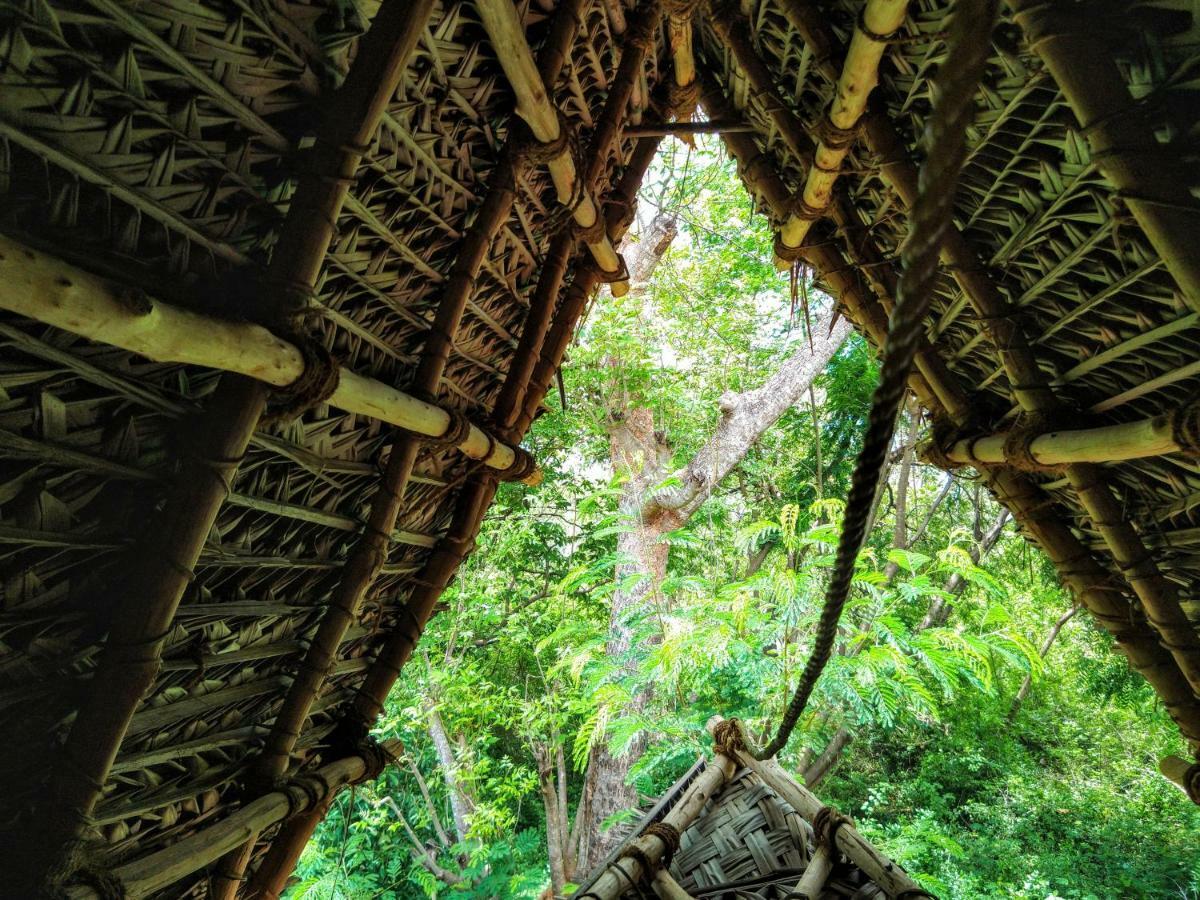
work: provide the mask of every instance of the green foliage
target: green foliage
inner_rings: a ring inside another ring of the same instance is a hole
[[[547,473],[540,489],[503,486],[481,537],[392,695],[379,733],[404,739],[407,759],[375,784],[342,797],[305,853],[288,897],[332,900],[415,897],[537,897],[548,884],[546,825],[534,747],[561,748],[572,813],[590,760],[599,746],[615,754],[644,747],[629,776],[644,798],[654,798],[708,748],[702,725],[712,715],[739,716],[761,737],[770,732],[808,655],[877,366],[867,345],[852,337],[831,362],[811,396],[782,418],[685,527],[667,534],[668,570],[659,584],[632,570],[617,541],[642,526],[622,506],[623,486],[609,464],[609,427],[623,409],[650,408],[677,465],[689,459],[719,419],[717,397],[760,385],[803,338],[803,321],[791,315],[788,277],[771,266],[769,227],[753,213],[729,162],[703,142],[692,152],[673,142],[642,195],[647,207],[676,211],[681,234],[644,291],[596,305],[564,372],[568,405],[553,397],[527,442]],[[942,898],[1194,897],[1200,889],[1200,864],[1192,846],[1200,815],[1154,771],[1157,757],[1181,749],[1178,735],[1146,686],[1113,651],[1110,639],[1081,616],[1069,624],[1044,661],[1036,648],[1068,602],[1047,563],[1010,530],[978,565],[968,552],[998,509],[968,482],[957,483],[934,512],[942,475],[917,464],[907,494],[909,532],[931,517],[917,546],[893,550],[896,476],[888,484],[854,581],[838,648],[782,763],[798,768],[805,749],[820,751],[839,727],[854,735],[850,750],[819,790]],[[620,623],[633,632],[627,650],[612,645],[611,599],[636,588],[646,596]],[[474,800],[465,837],[454,835],[450,781]],[[431,734],[435,714],[445,727],[454,757],[448,781]],[[952,606],[944,625],[922,629],[922,619],[935,601]],[[1013,722],[1008,719],[1013,696],[1027,675],[1034,687]]]

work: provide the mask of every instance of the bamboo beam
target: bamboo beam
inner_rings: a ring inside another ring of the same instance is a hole
[[[96,276],[0,235],[0,307],[97,342],[122,348],[158,362],[198,365],[252,378],[277,387],[287,387],[303,376],[307,364],[300,348],[251,322],[221,320],[142,296],[132,297]],[[338,369],[336,389],[327,401],[331,406],[437,439],[456,427],[453,413],[349,369]],[[457,447],[467,456],[501,471],[516,462],[516,451],[473,424]],[[537,484],[539,472],[526,477],[526,483]]]
[[[696,90],[697,71],[693,48],[694,34],[693,21],[696,10],[702,0],[668,0],[665,4],[667,15],[667,32],[673,63],[672,81],[674,88],[669,95],[668,105],[670,109],[669,114],[678,120],[685,121],[695,112],[697,95]]]
[[[666,853],[667,846],[661,837],[652,833],[645,833],[634,839],[628,853],[607,868],[591,883],[586,896],[595,900],[618,900],[630,886],[654,875],[653,871],[646,871],[643,861],[657,868]],[[689,786],[677,804],[660,820],[681,834],[694,822],[710,799],[718,794],[739,768],[734,760],[717,751],[708,765]]]
[[[869,97],[878,82],[879,65],[891,37],[904,23],[908,0],[868,0],[856,24],[837,84],[835,96],[819,131],[820,137],[799,202],[783,224],[780,234],[782,246],[791,250],[800,246],[813,222],[825,215],[841,168],[854,142],[854,137]]]
[[[851,823],[847,822],[834,830],[836,848],[891,897],[904,896],[923,897],[929,895],[907,873],[860,835]],[[739,721],[733,719],[728,721],[736,726],[742,748],[733,748],[733,754],[737,763],[749,769],[811,824],[824,807],[823,803],[782,768],[775,758],[759,761],[745,749],[745,738]],[[707,723],[707,730],[713,735],[717,726],[726,721],[719,716],[715,716]]]
[[[124,896],[134,900],[161,891],[239,846],[244,842],[248,833],[257,833],[295,814],[301,814],[315,807],[327,807],[330,800],[343,788],[361,782],[369,772],[368,763],[360,756],[351,756],[325,765],[305,777],[303,784],[287,784],[250,802],[223,819],[157,852],[117,867],[112,872],[124,889]],[[67,896],[74,900],[100,900],[101,895],[92,887],[78,885],[67,888]],[[383,743],[384,752],[390,757],[402,752],[401,741],[393,740]]]
[[[822,844],[817,847],[801,878],[788,896],[794,900],[819,900],[833,867],[833,860],[827,847]]]
[[[625,137],[664,136],[678,134],[735,133],[750,133],[756,130],[754,126],[743,121],[732,120],[728,121],[709,120],[696,122],[658,122],[624,126],[623,133]]]
[[[64,746],[65,763],[54,768],[42,817],[47,830],[33,838],[35,848],[30,869],[35,882],[56,869],[55,857],[83,831],[99,797],[133,715],[155,678],[161,659],[162,644],[215,518],[264,408],[269,390],[258,380],[224,377],[208,404],[168,496],[140,549],[139,564],[120,591],[108,637]],[[315,283],[352,176],[432,11],[433,0],[390,0],[382,5],[319,133],[310,165],[304,168],[266,274],[266,284],[277,289],[260,311],[267,316],[294,313]]]
[[[1076,118],[1092,149],[1092,158],[1117,191],[1176,282],[1191,309],[1200,311],[1200,250],[1194,237],[1200,221],[1200,206],[1179,187],[1194,183],[1194,169],[1186,165],[1177,143],[1161,143],[1155,138],[1162,125],[1155,106],[1135,97],[1111,52],[1120,42],[1113,23],[1072,8],[1063,8],[1038,0],[1006,0],[1030,47],[1045,63]]]
[[[547,88],[549,81],[543,78],[534,60],[517,7],[509,0],[477,0],[476,7],[498,60],[517,98],[515,113],[527,123],[535,139],[543,145],[555,145],[564,137],[558,111]],[[570,149],[570,142],[565,140],[561,150],[546,163],[560,203],[571,208],[574,220],[583,229],[592,229],[600,220],[600,214],[590,192],[590,185],[582,181]],[[624,268],[607,234],[601,234],[586,243],[596,262],[607,275],[617,276]],[[613,295],[622,296],[628,291],[627,278],[612,281]]]
[[[1019,432],[1007,432],[959,440],[942,451],[950,462],[968,465],[1030,465],[1052,467],[1066,464],[1118,462],[1181,452],[1196,453],[1200,448],[1190,444],[1185,431],[1178,425],[1181,418],[1189,414],[1186,406],[1173,412],[1131,422],[1088,429],[1047,431],[1032,435]],[[927,444],[933,458],[937,458],[939,451]]]

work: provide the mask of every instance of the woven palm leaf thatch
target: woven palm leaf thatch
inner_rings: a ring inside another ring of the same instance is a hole
[[[624,136],[625,123],[656,134],[703,89],[705,113],[735,125],[724,136],[750,191],[784,236],[812,170],[814,147],[832,140],[845,150],[829,205],[817,212],[803,248],[777,247],[813,266],[854,324],[881,346],[917,182],[952,3],[912,0],[896,33],[867,35],[864,0],[762,0],[670,5],[612,0],[436,0],[423,15],[365,146],[335,147],[354,175],[314,170],[349,72],[364,58],[368,27],[417,4],[337,0],[0,0],[0,231],[28,249],[109,279],[135,316],[147,297],[209,316],[308,333],[346,368],[435,403],[515,444],[525,433],[600,276],[585,246],[619,240],[657,139]],[[196,526],[207,534],[181,597],[153,608],[169,625],[145,639],[160,667],[116,734],[115,759],[82,774],[98,800],[81,821],[90,867],[121,870],[214,829],[275,786],[254,778],[264,745],[292,776],[354,751],[346,736],[373,712],[472,537],[496,480],[452,447],[409,439],[378,421],[317,402],[289,423],[261,421],[242,460],[195,458],[224,423],[196,425],[222,395],[217,371],[156,361],[4,312],[0,318],[0,701],[14,749],[2,771],[0,826],[22,836],[73,810],[55,787],[79,768],[62,754],[83,711],[106,713],[88,693],[122,609],[137,608],[154,541],[183,474],[207,465],[231,474],[228,497]],[[1190,238],[1197,223],[1198,23],[1185,5],[1094,0],[1065,8],[1012,0],[993,33],[936,290],[911,385],[935,424],[934,461],[958,440],[1004,433],[1004,463],[980,466],[980,475],[1156,690],[1190,742],[1200,742],[1200,474],[1194,397],[1200,384],[1200,263]],[[1052,468],[1038,465],[1028,438],[1054,428],[1134,423],[1154,417],[1175,439],[1167,453],[1101,456]],[[390,501],[381,473],[405,452],[415,456],[380,563],[335,629],[329,671],[304,669],[331,602],[375,539],[364,524]],[[301,234],[333,233],[313,284],[282,286],[304,302],[299,321],[273,319],[282,285],[265,279],[288,218]],[[514,112],[513,46],[553,75],[542,93],[570,141],[528,157],[529,131]],[[866,41],[880,43],[877,85],[854,129],[823,124],[847,57]],[[544,160],[569,153],[607,227],[585,237],[564,230],[571,216]],[[306,177],[349,189],[335,215],[292,202]],[[203,895],[206,859],[166,889],[169,896]],[[256,820],[253,874],[279,825]],[[516,33],[498,38],[484,5],[516,18]],[[274,728],[290,696],[296,732]],[[317,684],[296,702],[295,683]]]

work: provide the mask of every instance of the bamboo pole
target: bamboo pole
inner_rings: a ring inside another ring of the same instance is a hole
[[[809,169],[800,201],[782,225],[780,235],[782,246],[791,249],[799,248],[814,221],[825,214],[841,168],[854,142],[854,135],[871,93],[878,82],[879,66],[891,35],[901,27],[906,15],[908,0],[868,0],[856,24],[838,81],[834,98],[822,126],[812,165]]]
[[[1161,143],[1155,138],[1162,125],[1154,106],[1132,92],[1111,51],[1120,44],[1112,23],[1040,0],[1006,0],[1030,47],[1045,63],[1086,136],[1098,167],[1113,185],[1180,288],[1185,301],[1194,310],[1200,310],[1200,254],[1195,237],[1200,218],[1200,207],[1179,188],[1194,182],[1194,168],[1185,167],[1176,144]]]
[[[287,784],[246,804],[225,818],[157,852],[117,867],[112,872],[124,888],[124,896],[134,900],[165,889],[244,843],[248,834],[257,833],[293,815],[326,805],[343,788],[361,781],[368,773],[368,763],[361,756],[350,756],[322,766],[304,779],[304,784]],[[100,894],[90,886],[76,885],[67,889],[67,896],[74,900],[100,900]],[[386,755],[394,756],[403,750],[398,739],[383,744]]]
[[[546,80],[539,71],[527,40],[517,7],[509,0],[478,0],[476,7],[498,60],[517,98],[516,114],[526,122],[537,141],[545,145],[556,144],[563,136],[559,114],[551,99]],[[546,163],[561,203],[572,208],[572,217],[582,229],[592,229],[601,218],[590,192],[590,185],[582,181],[567,143],[559,153]],[[606,274],[615,275],[621,272],[622,264],[606,233],[586,243],[596,262]],[[622,296],[628,291],[627,278],[612,282],[613,295]]]
[[[629,848],[631,854],[624,856],[598,876],[588,889],[587,896],[593,900],[618,900],[630,886],[655,873],[645,871],[642,860],[656,867],[666,854],[667,846],[661,837],[649,832],[636,837]],[[661,820],[664,824],[674,827],[680,835],[693,823],[709,800],[717,794],[733,776],[738,767],[734,760],[718,752],[687,789],[679,801]]]
[[[832,870],[833,861],[827,847],[819,844],[801,878],[788,896],[794,900],[818,900]]]
[[[140,548],[137,565],[122,588],[105,645],[64,745],[65,764],[55,766],[42,816],[47,828],[35,841],[35,854],[50,861],[44,866],[34,861],[35,879],[52,870],[57,854],[70,852],[71,843],[79,837],[99,797],[133,715],[154,680],[160,663],[162,644],[205,541],[264,408],[269,391],[263,382],[236,376],[223,379],[208,403],[168,496]],[[301,176],[263,283],[277,290],[265,298],[265,316],[291,314],[315,283],[352,176],[434,7],[432,0],[390,0],[384,3],[366,36],[312,151],[312,163]]]
[[[661,900],[695,900],[671,875],[667,869],[661,867],[654,873],[652,884],[654,891]]]
[[[1186,414],[1186,407],[1178,411],[1120,424],[1087,429],[1048,431],[1031,436],[1009,431],[980,437],[960,439],[943,451],[950,462],[971,465],[1033,464],[1050,467],[1067,464],[1117,462],[1181,452],[1194,453],[1200,448],[1190,446],[1175,424],[1177,416]],[[939,451],[926,442],[925,451],[936,459]]]
[[[221,320],[142,296],[129,296],[100,278],[0,235],[0,307],[100,343],[119,347],[158,362],[198,365],[252,378],[277,387],[288,387],[304,374],[306,364],[300,348],[251,322]],[[337,387],[327,402],[336,408],[379,420],[436,439],[455,427],[451,412],[348,369],[339,369]],[[458,447],[466,455],[500,471],[512,466],[516,458],[515,450],[473,425]],[[526,483],[537,484],[540,472],[526,477]]]
[[[858,833],[852,824],[846,823],[836,829],[834,839],[838,850],[842,853],[891,897],[907,895],[921,897],[929,895],[911,877]],[[739,764],[749,769],[811,824],[825,805],[817,797],[797,782],[774,758],[760,761],[744,749],[734,749],[734,757]],[[710,734],[725,720],[715,715],[708,723],[707,728]],[[736,725],[744,748],[745,740],[740,723],[735,720],[728,720]]]

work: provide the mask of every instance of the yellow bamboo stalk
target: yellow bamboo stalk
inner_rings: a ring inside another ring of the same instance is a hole
[[[133,900],[156,893],[204,867],[244,844],[250,835],[258,833],[291,815],[325,803],[344,787],[362,780],[368,771],[366,761],[360,756],[351,756],[328,764],[311,773],[303,786],[285,786],[257,798],[215,824],[198,831],[159,851],[117,867],[112,871],[124,888],[124,896]],[[67,895],[73,900],[99,900],[99,894],[92,886],[76,885],[67,889]],[[384,741],[383,750],[389,757],[398,755],[403,749],[399,740]]]
[[[1182,445],[1174,423],[1176,414],[1164,414],[1127,423],[1087,429],[1050,431],[1020,441],[1028,450],[1028,460],[1040,465],[1053,466],[1081,463],[1117,462],[1180,452],[1193,452],[1195,448]],[[960,439],[944,450],[948,461],[965,465],[993,465],[1023,462],[1015,458],[1010,449],[1011,431],[977,438]]]
[[[283,388],[293,383],[305,372],[305,358],[296,346],[254,323],[221,320],[115,287],[104,280],[49,255],[37,252],[0,234],[0,307],[86,338],[134,352],[158,362],[192,364],[243,375]],[[450,412],[375,380],[344,368],[339,371],[337,388],[326,402],[337,408],[379,420],[433,438],[442,437],[454,424]],[[514,463],[516,451],[472,424],[468,436],[457,446],[461,453],[502,471]],[[524,483],[539,484],[542,475],[536,469]]]
[[[827,115],[828,121],[818,145],[804,186],[800,208],[792,211],[782,225],[780,235],[784,247],[799,248],[813,223],[827,208],[842,165],[852,146],[852,140],[832,141],[829,135],[854,130],[865,110],[868,98],[878,81],[879,65],[887,46],[885,38],[900,28],[906,16],[907,0],[868,0],[856,25],[838,82],[834,99]]]
[[[511,0],[477,0],[476,7],[499,62],[517,98],[515,113],[527,123],[536,140],[543,144],[552,144],[562,137],[558,113],[538,69],[516,6]],[[577,224],[584,229],[593,228],[600,217],[587,185],[580,185],[574,159],[567,146],[546,164],[560,201],[564,206],[574,204],[572,215]],[[621,270],[621,262],[607,234],[602,233],[597,240],[586,244],[599,267],[607,274]],[[614,295],[623,296],[628,290],[627,279],[610,284]]]

